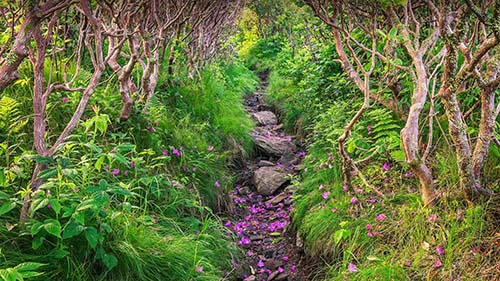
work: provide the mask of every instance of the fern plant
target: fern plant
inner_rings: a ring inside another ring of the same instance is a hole
[[[2,141],[0,145],[1,151],[5,156],[5,161],[4,166],[9,166],[10,162],[10,156],[19,146],[21,143],[12,138],[16,137],[18,140],[22,135],[18,133],[27,125],[29,119],[25,117],[21,111],[19,103],[15,100],[7,96],[0,97],[0,140]]]

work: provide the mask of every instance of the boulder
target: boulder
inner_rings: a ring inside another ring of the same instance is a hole
[[[277,123],[277,118],[275,114],[273,112],[269,111],[261,111],[253,113],[253,117],[257,122],[258,124],[263,126],[272,125],[276,125]]]
[[[296,146],[292,143],[289,142],[285,139],[278,137],[271,136],[267,137],[263,136],[256,136],[254,139],[257,146],[263,153],[269,156],[281,157],[283,154],[288,153],[296,150]]]
[[[287,173],[280,169],[276,167],[272,167],[266,166],[267,167],[262,167],[256,170],[253,177],[253,181],[257,191],[259,194],[267,196],[272,194],[278,189],[282,186],[288,181],[287,177]]]

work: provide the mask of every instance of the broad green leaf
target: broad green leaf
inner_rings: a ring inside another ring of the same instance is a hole
[[[31,228],[31,232],[32,236],[34,236],[40,232],[40,231],[43,227],[43,223],[39,221],[35,221],[32,225]]]
[[[43,242],[46,239],[42,236],[36,236],[32,241],[32,249],[36,250],[40,248],[42,246]]]
[[[61,238],[61,226],[60,222],[54,219],[48,219],[44,221],[44,229],[50,234],[59,238]]]
[[[74,221],[70,221],[65,227],[63,231],[63,239],[66,239],[79,235],[84,229],[85,228],[78,223]]]
[[[15,267],[19,272],[33,271],[38,269],[41,267],[47,265],[45,264],[33,262],[25,262],[20,264]]]
[[[96,162],[95,164],[95,168],[99,171],[101,171],[102,165],[106,159],[106,158],[104,155],[100,157],[99,158]]]
[[[40,197],[34,200],[32,204],[32,214],[38,210],[42,208],[47,206],[49,204],[49,200],[48,198]]]
[[[92,248],[95,248],[97,246],[98,240],[98,234],[97,230],[93,227],[90,227],[85,229],[85,236],[89,244]]]
[[[61,205],[57,199],[56,198],[53,198],[49,199],[49,204],[50,204],[52,209],[54,210],[56,214],[59,214],[61,209]]]
[[[0,215],[1,215],[5,214],[9,212],[13,209],[15,208],[16,204],[15,202],[7,202],[1,205],[0,206]]]
[[[117,258],[111,253],[107,253],[103,256],[102,260],[104,264],[107,268],[109,270],[110,270],[116,266],[117,266],[118,262]]]

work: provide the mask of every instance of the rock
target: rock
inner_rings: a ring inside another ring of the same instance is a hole
[[[288,181],[287,177],[287,173],[276,167],[261,167],[255,171],[253,179],[254,184],[258,193],[266,196],[271,195]]]
[[[296,247],[300,248],[304,248],[302,247],[304,246],[302,238],[300,237],[298,233],[297,232],[296,239]]]
[[[269,275],[268,279],[269,281],[274,280],[276,280],[274,279],[278,276],[279,272],[278,271],[274,271],[271,275]]]
[[[296,146],[292,143],[287,142],[286,139],[281,138],[272,136],[268,137],[260,136],[256,136],[254,139],[257,146],[262,152],[269,156],[273,156],[280,157],[286,153],[289,153],[289,151],[296,151]]]
[[[242,195],[246,195],[250,193],[251,193],[251,191],[249,187],[248,186],[244,186],[239,189],[239,194]]]
[[[286,193],[281,193],[279,194],[273,198],[267,201],[266,203],[273,204],[271,205],[277,204],[284,200],[288,197],[288,194]]]
[[[278,275],[274,280],[277,281],[281,281],[288,280],[288,276],[290,276],[286,273],[282,273]]]
[[[256,277],[254,275],[250,275],[250,276],[244,279],[244,281],[256,281]]]
[[[272,125],[276,125],[277,123],[277,118],[275,114],[273,112],[269,111],[260,111],[252,114],[254,119],[258,122],[258,124],[263,126]]]
[[[275,164],[273,162],[264,160],[262,160],[258,162],[257,165],[259,167],[271,166],[275,166]]]

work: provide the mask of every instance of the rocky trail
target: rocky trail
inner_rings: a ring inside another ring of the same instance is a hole
[[[299,141],[290,136],[285,134],[276,116],[265,103],[262,93],[267,85],[265,75],[262,79],[261,89],[245,99],[245,107],[257,122],[257,127],[253,134],[258,153],[251,159],[248,159],[232,195],[232,199],[235,204],[233,219],[225,224],[238,238],[238,246],[244,249],[245,254],[244,259],[235,262],[234,280],[254,281],[307,280],[305,273],[307,265],[300,247],[301,242],[296,240],[294,234],[289,230],[290,214],[292,208],[290,184],[290,176],[298,172],[301,159],[305,156],[305,152],[301,151]]]

